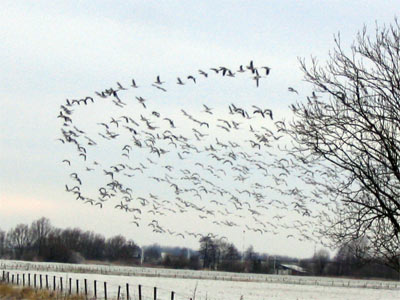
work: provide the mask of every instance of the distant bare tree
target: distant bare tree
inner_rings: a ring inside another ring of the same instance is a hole
[[[6,232],[2,230],[0,230],[0,258],[5,254],[6,238]]]
[[[205,236],[200,239],[200,247],[199,252],[200,256],[203,260],[203,268],[209,268],[214,269],[216,265],[217,261],[217,257],[218,253],[216,241],[210,237],[209,236]]]
[[[223,249],[223,253],[222,262],[220,265],[220,269],[222,270],[229,271],[238,272],[243,270],[243,265],[241,262],[241,255],[235,245],[231,243],[226,243],[224,248]]]
[[[61,235],[60,236],[64,244],[68,249],[76,251],[79,251],[81,246],[82,231],[78,228],[68,228],[66,229],[61,231]]]
[[[120,259],[121,253],[124,248],[126,244],[126,238],[121,235],[117,235],[107,239],[106,244],[106,257],[111,261]]]
[[[315,253],[312,260],[314,265],[314,274],[317,275],[323,275],[324,273],[324,271],[329,262],[330,258],[329,252],[323,248]]]
[[[144,262],[151,263],[158,263],[161,258],[161,248],[159,245],[155,244],[145,248],[144,253]]]
[[[353,275],[353,273],[369,261],[370,261],[368,250],[367,242],[364,238],[359,240],[354,240],[347,244],[342,245],[339,249],[334,259],[337,265],[337,275]]]
[[[298,103],[292,106],[295,118],[288,131],[294,140],[296,155],[300,157],[305,164],[319,164],[320,171],[319,176],[315,183],[318,193],[338,204],[335,208],[335,217],[325,217],[328,225],[320,232],[333,240],[337,246],[362,239],[367,241],[369,256],[381,258],[394,269],[400,270],[400,126],[400,27],[397,18],[392,25],[386,26],[376,26],[375,34],[370,37],[365,26],[359,34],[348,53],[341,47],[340,36],[335,38],[335,47],[324,67],[313,57],[309,66],[305,60],[300,60],[306,81],[313,85],[314,91],[306,103]]]
[[[105,240],[104,236],[100,235],[101,234],[97,234],[93,237],[92,248],[92,255],[91,257],[95,259],[103,259],[105,250]]]
[[[94,234],[96,233],[89,231],[87,231],[81,234],[80,250],[81,254],[87,259],[102,260],[105,254],[105,237],[99,234]]]
[[[52,229],[52,227],[49,219],[43,217],[39,219],[32,222],[31,227],[31,232],[34,246],[35,246],[37,253],[38,256],[42,256],[43,252],[43,248],[45,243],[45,241]]]
[[[15,254],[17,259],[21,259],[23,255],[25,250],[31,245],[32,240],[32,236],[30,231],[28,225],[22,224],[18,224],[15,228],[11,229],[7,234],[7,243],[9,247],[15,249]]]
[[[54,228],[48,236],[46,240],[46,244],[44,248],[44,257],[43,257],[45,261],[56,262],[65,262],[63,263],[71,262],[72,251],[66,246],[65,241],[62,237],[62,230],[58,228]]]

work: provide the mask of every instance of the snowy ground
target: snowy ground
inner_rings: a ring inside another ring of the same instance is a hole
[[[1,260],[0,268],[14,274],[14,283],[19,273],[19,282],[22,283],[22,274],[25,273],[25,281],[27,285],[27,273],[31,273],[31,285],[33,285],[33,274],[37,273],[37,287],[39,283],[39,274],[42,274],[43,286],[45,286],[45,277],[47,273],[50,289],[53,285],[53,276],[56,276],[56,287],[60,288],[60,277],[62,277],[64,289],[68,286],[69,278],[72,278],[72,291],[76,291],[76,281],[79,280],[79,290],[83,293],[84,279],[87,279],[89,293],[93,294],[94,279],[97,281],[97,294],[100,299],[104,294],[104,282],[107,282],[108,299],[117,297],[118,286],[121,286],[121,297],[126,299],[126,284],[129,283],[130,299],[138,299],[138,284],[142,286],[143,299],[153,299],[154,287],[157,287],[157,299],[170,299],[172,290],[175,292],[175,299],[191,299],[195,293],[195,298],[199,300],[231,300],[238,299],[248,300],[273,299],[286,300],[315,299],[322,300],[329,299],[352,300],[358,299],[369,300],[376,299],[385,300],[400,299],[400,282],[349,280],[328,278],[243,274],[219,272],[205,272],[151,269],[147,268],[91,266],[83,265],[75,265],[72,269],[70,265],[60,264],[42,264]],[[119,271],[123,273],[131,269],[131,274],[138,273],[138,271],[148,272],[147,276],[140,275],[123,275],[97,274],[92,271],[106,271],[107,268],[116,273]],[[55,272],[50,269],[64,267],[64,271],[70,267],[68,272]],[[83,270],[87,268],[93,270],[87,273],[77,273],[79,267]],[[151,271],[158,272],[159,277],[149,276]],[[181,278],[184,276],[190,276],[198,278]],[[212,279],[212,275],[217,276],[217,280]],[[35,267],[41,271],[34,271]],[[200,277],[211,279],[197,279]],[[235,280],[229,280],[230,276]]]

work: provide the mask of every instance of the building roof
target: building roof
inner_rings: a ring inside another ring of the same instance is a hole
[[[299,266],[291,264],[279,264],[282,266],[288,269],[289,269],[299,272],[304,273],[308,272],[305,269]]]

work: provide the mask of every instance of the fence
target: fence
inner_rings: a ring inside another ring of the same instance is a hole
[[[230,272],[210,271],[176,270],[166,269],[120,266],[117,267],[104,265],[86,265],[72,264],[50,263],[30,262],[22,261],[0,260],[0,269],[46,272],[65,272],[110,275],[138,276],[155,277],[177,278],[190,279],[203,279],[229,281],[260,282],[307,285],[342,287],[370,288],[379,289],[400,289],[400,282],[393,281],[371,280],[364,280],[341,278],[318,277],[262,274],[234,273]]]
[[[148,296],[143,294],[143,285],[139,285],[136,287],[132,286],[127,282],[124,287],[119,285],[116,295],[111,295],[107,290],[108,285],[106,281],[102,282],[95,280],[91,282],[87,279],[76,279],[68,278],[64,281],[64,276],[49,276],[48,274],[26,273],[11,273],[10,271],[2,270],[2,274],[1,281],[9,284],[38,289],[45,289],[51,291],[59,292],[66,295],[76,294],[91,298],[109,300],[107,299],[128,300],[136,299],[141,300],[158,300],[157,293],[159,288],[153,286],[153,297]],[[170,299],[175,300],[176,293],[173,291],[170,292]],[[137,294],[133,293],[136,288]],[[192,299],[188,297],[184,299]]]

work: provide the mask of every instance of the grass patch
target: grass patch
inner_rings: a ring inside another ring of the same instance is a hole
[[[0,283],[0,299],[15,300],[57,300],[85,300],[85,297],[82,295],[67,295],[52,291],[44,290],[39,290],[27,287],[20,287],[2,283]]]

